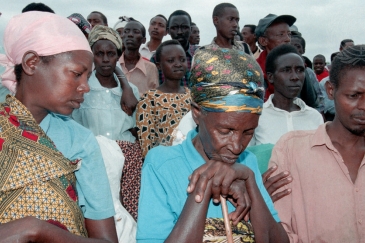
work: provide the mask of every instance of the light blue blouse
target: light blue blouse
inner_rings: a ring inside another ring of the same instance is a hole
[[[79,109],[74,110],[72,114],[72,118],[79,123],[92,131],[95,136],[100,135],[104,136],[112,140],[120,140],[132,142],[135,142],[135,138],[128,129],[136,127],[135,113],[131,116],[129,116],[121,109],[120,102],[122,94],[122,90],[118,78],[114,75],[115,79],[117,82],[118,86],[114,88],[106,88],[102,86],[95,75],[95,71],[94,70],[89,80],[90,91],[84,95],[84,100]],[[139,101],[139,94],[138,89],[134,84],[129,83],[135,96]]]

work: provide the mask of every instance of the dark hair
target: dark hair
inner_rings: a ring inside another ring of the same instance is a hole
[[[355,42],[351,39],[345,39],[341,41],[340,46],[341,47],[345,47],[346,43],[351,42]]]
[[[137,20],[133,19],[134,20],[130,20],[126,25],[129,23],[136,22],[140,24],[141,25],[141,29],[142,35],[145,39],[146,35],[146,30],[143,24]]]
[[[255,30],[257,26],[252,24],[247,24],[243,26],[246,27],[250,28],[252,34],[253,33],[254,35],[255,31]]]
[[[314,59],[317,58],[321,58],[325,61],[323,62],[326,62],[326,59],[324,55],[320,54],[319,54],[315,56],[314,55],[313,61],[314,63]]]
[[[304,38],[298,35],[292,35],[291,38],[292,40],[294,38],[299,39],[302,46],[304,53],[305,51],[306,43]]]
[[[311,60],[307,57],[306,56],[302,56],[302,58],[303,58],[305,63],[308,68],[312,69],[313,64]]]
[[[50,7],[42,3],[36,3],[34,2],[27,5],[27,6],[23,8],[22,13],[23,13],[31,11],[39,11],[46,12],[55,13]]]
[[[234,8],[238,9],[233,4],[229,3],[222,3],[217,5],[216,5],[214,9],[213,8],[213,12],[212,17],[216,16],[220,17],[223,13],[224,12],[224,8]]]
[[[164,15],[160,14],[159,14],[155,16],[150,19],[150,24],[153,18],[154,20],[155,17],[159,17],[163,18],[166,22],[166,27],[167,25],[167,19]]]
[[[274,73],[276,69],[276,60],[281,56],[291,53],[297,54],[299,57],[300,55],[295,47],[289,44],[283,44],[281,45],[280,45],[271,50],[270,52],[267,56],[265,65],[266,71],[266,73]]]
[[[174,16],[187,16],[189,20],[189,25],[191,25],[191,17],[186,11],[182,10],[177,10],[173,12],[169,17],[167,23],[167,27],[171,26],[170,25],[171,18]]]
[[[191,25],[192,26],[197,26],[196,23],[192,22]]]
[[[156,51],[156,62],[159,63],[160,61],[161,55],[163,48],[164,47],[170,45],[179,45],[181,46],[180,42],[176,40],[168,40],[163,42],[158,46],[158,47]]]
[[[16,78],[17,84],[18,85],[19,85],[21,78],[23,70],[22,65],[23,64],[16,64],[14,67],[14,73]],[[58,54],[54,54],[56,55],[44,56],[40,56],[40,60],[45,64],[48,65]],[[59,54],[63,54],[65,53],[61,53]]]
[[[355,45],[344,50],[337,55],[334,59],[331,65],[330,78],[330,82],[337,88],[339,87],[340,81],[347,71],[355,69],[361,69],[365,70],[365,45]]]
[[[95,13],[100,15],[102,20],[103,20],[104,24],[108,25],[107,17],[102,13],[98,11],[93,11],[89,14]]]
[[[335,52],[331,54],[330,59],[332,63],[334,59],[334,58],[341,52]]]

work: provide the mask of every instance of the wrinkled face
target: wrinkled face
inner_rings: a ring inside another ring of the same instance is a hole
[[[139,48],[143,42],[144,44],[147,38],[143,37],[142,30],[143,27],[142,26],[140,23],[133,21],[132,22],[128,22],[126,26],[124,27],[123,42],[124,45],[126,49],[130,50],[134,50],[139,49]]]
[[[335,106],[336,112],[335,118],[339,121],[341,125],[353,134],[364,137],[365,133],[365,68],[361,69],[355,69],[345,70],[346,73],[340,78],[338,87],[334,88],[331,84],[326,85],[327,93],[330,99],[334,99]]]
[[[324,70],[326,64],[323,58],[321,57],[315,57],[313,60],[313,67],[314,71],[317,75],[321,74]]]
[[[188,46],[189,43],[188,43],[191,32],[190,22],[188,16],[184,15],[178,15],[176,16],[172,16],[170,20],[170,25],[168,28],[168,32],[170,35],[172,39],[178,40],[185,50]]]
[[[203,112],[197,111],[197,108],[192,108],[193,116],[195,121],[199,127],[198,139],[201,141],[204,151],[200,151],[205,153],[209,159],[220,161],[231,164],[235,163],[237,159],[247,146],[253,135],[254,131],[258,124],[259,115],[257,114],[241,112]]]
[[[94,26],[98,25],[102,25],[106,26],[106,22],[105,24],[100,14],[96,13],[91,13],[87,18],[87,20],[91,25],[92,28],[94,28]]]
[[[304,54],[304,50],[300,40],[296,38],[292,38],[290,43],[292,43],[290,44],[297,48],[298,51],[301,55]]]
[[[167,34],[166,29],[166,20],[161,17],[157,16],[151,20],[150,25],[148,31],[151,38],[155,39],[162,40],[165,35]]]
[[[279,22],[275,23],[274,21],[266,30],[264,36],[260,36],[260,41],[261,45],[265,47],[268,51],[269,52],[278,45],[290,43],[291,39],[291,33],[289,29],[289,25],[287,23],[283,22]]]
[[[256,42],[256,38],[254,33],[251,32],[251,28],[249,27],[244,27],[241,32],[245,43],[249,44],[249,45],[254,43]]]
[[[100,75],[106,77],[113,75],[114,70],[119,57],[118,58],[117,48],[111,41],[107,40],[99,40],[94,44],[92,48],[94,56],[94,60],[95,68],[97,75]]]
[[[185,51],[183,49],[180,45],[169,45],[163,47],[160,58],[160,62],[158,65],[159,67],[162,71],[166,80],[175,80],[180,81],[184,76],[186,72],[187,68],[187,64]]]
[[[294,53],[290,53],[281,56],[276,59],[275,63],[276,69],[274,74],[268,73],[268,80],[273,83],[275,88],[274,92],[274,96],[280,96],[288,99],[292,99],[298,96],[302,88],[305,77],[305,73],[304,72],[305,68],[303,60],[300,56]]]
[[[84,93],[89,92],[88,79],[90,77],[92,70],[92,55],[89,51],[77,50],[56,55],[50,62],[46,64],[41,61],[37,66],[37,73],[34,77],[38,80],[34,85],[33,89],[38,93],[37,102],[37,107],[42,107],[47,110],[64,115],[70,115],[74,109],[78,109],[84,100],[83,97]]]
[[[233,39],[237,32],[238,23],[240,18],[239,17],[239,13],[237,9],[236,8],[226,7],[223,12],[221,16],[214,16],[213,18],[213,22],[215,26],[217,31],[217,35],[219,35],[226,39]]]
[[[189,40],[190,44],[195,45],[199,45],[200,39],[200,32],[198,27],[196,26],[192,26],[191,29],[191,34]]]

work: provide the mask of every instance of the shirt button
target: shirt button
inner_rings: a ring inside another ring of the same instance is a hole
[[[106,133],[107,136],[111,135],[109,134],[111,133]]]
[[[109,93],[109,90],[106,90],[106,93]]]

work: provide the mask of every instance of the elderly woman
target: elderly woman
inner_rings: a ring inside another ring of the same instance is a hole
[[[142,164],[142,157],[140,145],[133,134],[136,124],[135,113],[131,116],[122,110],[120,105],[122,94],[124,95],[124,91],[121,87],[121,83],[125,82],[128,83],[121,69],[117,65],[118,60],[122,52],[122,42],[117,32],[107,26],[97,25],[92,30],[89,36],[89,44],[93,52],[95,69],[92,73],[89,79],[90,92],[85,95],[85,99],[79,109],[75,109],[72,114],[72,118],[79,123],[92,131],[95,136],[101,135],[117,142],[124,154],[125,158],[125,163],[123,169],[123,179],[121,183],[121,201],[126,210],[136,219],[140,184],[140,176]],[[130,83],[129,85],[132,87],[135,99],[139,99],[139,95],[138,88]]]
[[[200,242],[221,241],[224,231],[221,207],[217,205],[221,194],[230,201],[228,207],[229,217],[235,225],[233,231],[240,242],[253,242],[251,223],[254,229],[256,242],[288,242],[287,235],[279,223],[279,219],[269,196],[264,187],[255,157],[252,153],[245,151],[257,125],[263,102],[262,73],[256,61],[242,51],[226,49],[211,49],[207,48],[199,51],[194,58],[190,80],[192,84],[192,114],[198,128],[189,132],[185,141],[180,145],[169,147],[159,146],[149,151],[143,167],[139,208],[139,217],[137,229],[137,242]],[[244,216],[251,222],[246,223],[242,220]]]
[[[84,96],[90,89],[87,82],[92,70],[92,52],[82,32],[68,19],[54,14],[32,11],[13,17],[6,28],[4,43],[6,55],[0,55],[0,63],[7,67],[2,77],[3,82],[11,91],[15,92],[15,96],[7,96],[6,101],[0,105],[0,228],[1,242],[117,242],[114,220],[114,209],[105,168],[97,141],[91,132],[68,117],[74,109],[79,108]]]

